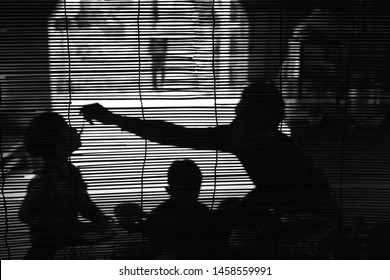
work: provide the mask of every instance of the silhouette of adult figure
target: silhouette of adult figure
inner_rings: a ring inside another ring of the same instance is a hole
[[[93,202],[87,193],[87,184],[83,181],[80,171],[69,161],[68,157],[81,146],[80,136],[74,128],[70,127],[62,117],[55,113],[47,112],[39,115],[33,119],[26,131],[24,142],[26,150],[33,156],[43,159],[43,168],[36,171],[36,175],[29,183],[27,193],[19,211],[19,219],[29,225],[32,245],[25,259],[51,259],[59,249],[69,246],[91,242],[109,236],[109,231],[104,232],[103,228],[108,225],[109,219]],[[81,223],[78,219],[79,214],[93,222],[91,223]]]
[[[174,3],[167,2],[163,4],[159,4],[159,1],[153,0],[153,21],[154,23],[152,31],[149,42],[149,52],[151,59],[151,67],[152,81],[153,89],[157,90],[162,88],[164,83],[166,69],[166,62],[168,51],[168,46],[171,40],[174,33],[175,28],[172,24],[172,21],[175,21],[174,18],[177,17],[176,12],[172,13],[169,5]]]
[[[160,120],[144,120],[134,117],[125,117],[111,112],[99,104],[91,104],[83,107],[82,112],[87,120],[91,121],[95,119],[105,124],[113,124],[118,126],[123,130],[134,133],[144,138],[158,143],[188,148],[218,150],[235,154],[242,164],[255,186],[254,190],[247,194],[240,204],[239,216],[257,222],[263,219],[267,221],[270,212],[275,213],[294,212],[299,213],[306,212],[331,218],[335,218],[337,214],[337,207],[331,196],[328,183],[324,175],[304,154],[291,138],[280,131],[279,126],[284,116],[284,102],[282,96],[272,84],[262,83],[256,83],[250,85],[243,90],[241,98],[235,109],[236,117],[230,124],[206,128],[189,128]]]
[[[163,86],[165,77],[165,65],[168,47],[168,38],[162,37],[153,37],[150,39],[149,50],[151,56],[152,68],[151,66],[152,74],[152,81],[153,89],[159,89]]]
[[[145,233],[149,237],[158,258],[166,259],[201,259],[208,258],[209,239],[210,223],[210,213],[209,209],[198,201],[202,180],[202,174],[196,163],[191,160],[179,160],[173,162],[168,171],[168,185],[166,189],[170,198],[152,210],[145,223]]]

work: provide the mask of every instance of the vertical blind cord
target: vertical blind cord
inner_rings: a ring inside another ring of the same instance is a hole
[[[216,25],[215,6],[215,0],[213,0],[212,5],[212,23],[213,21],[212,28],[212,63],[213,83],[213,87],[214,107],[214,111],[216,126],[218,126],[219,125],[218,118],[217,97],[216,86],[216,80],[215,57],[215,52],[216,54],[215,45],[215,29]],[[214,179],[213,184],[214,184],[213,189],[211,205],[211,210],[213,210],[215,201],[216,190],[217,180],[217,175],[218,157],[219,153],[217,148],[215,151]],[[217,49],[219,46],[219,42],[217,42]]]
[[[347,89],[345,95],[344,116],[343,117],[344,124],[342,132],[341,143],[340,158],[341,156],[340,171],[340,175],[339,179],[340,183],[339,192],[339,211],[338,240],[339,244],[338,248],[341,248],[341,244],[342,240],[341,236],[342,232],[343,224],[342,210],[343,204],[343,188],[344,166],[344,157],[346,141],[347,125],[348,112],[349,100],[349,94]],[[348,86],[350,79],[350,71],[352,60],[352,46],[354,39],[356,14],[355,13],[355,6],[356,2],[353,0],[352,2],[352,6],[351,10],[352,14],[352,27],[349,45],[348,60],[346,64],[347,69],[346,70],[346,82]]]
[[[137,15],[137,37],[138,49],[137,47],[138,55],[138,89],[141,107],[141,109],[142,119],[145,120],[145,116],[142,96],[141,85],[141,45],[140,22],[141,4],[141,0],[138,0]],[[141,189],[140,200],[141,211],[143,211],[143,206],[144,184],[144,176],[148,150],[148,143],[146,138],[144,141],[145,149],[141,172]],[[145,239],[143,235],[142,236],[142,246],[143,252],[145,249]]]
[[[5,225],[4,242],[7,249],[8,259],[11,259],[11,252],[8,241],[9,226],[8,219],[8,211],[6,198],[5,193],[5,185],[6,181],[5,176],[5,166],[3,152],[3,145],[2,147],[3,139],[3,133],[0,125],[0,151],[1,169],[2,183],[1,192],[3,201],[5,216]],[[2,84],[0,80],[0,108],[2,104]]]
[[[282,84],[283,62],[283,17],[283,0],[281,0],[280,3],[280,17],[279,40],[279,53],[280,63],[280,70],[278,73],[279,79],[280,80],[276,82],[279,83],[279,90],[283,98],[283,94],[282,89],[283,89]],[[283,127],[283,118],[279,125],[279,130],[282,131]]]
[[[72,77],[71,72],[71,60],[70,45],[69,28],[68,13],[67,8],[68,8],[67,4],[67,0],[64,0],[64,6],[65,26],[66,42],[68,66],[68,86],[69,100],[67,108],[67,115],[68,125],[71,126],[70,109],[71,109],[72,99],[72,92],[71,81]],[[67,167],[69,172],[68,181],[69,190],[70,194],[72,192],[72,188],[71,184],[72,184],[71,178],[72,170],[70,164],[68,164]],[[70,208],[74,207],[73,197],[71,194],[70,204]],[[70,129],[69,130],[69,137],[71,144],[72,142],[72,133]],[[72,235],[75,236],[75,230],[74,225],[71,229]],[[74,243],[72,247],[73,253],[75,253],[75,247]],[[71,155],[72,157],[71,153],[68,157],[68,161],[71,162]]]

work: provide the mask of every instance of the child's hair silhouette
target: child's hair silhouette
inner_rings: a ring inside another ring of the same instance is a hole
[[[174,199],[189,201],[197,201],[200,190],[202,181],[202,175],[201,171],[195,162],[191,160],[186,159],[184,160],[178,160],[173,162],[169,168],[168,173],[168,184],[167,191],[170,196]]]
[[[194,161],[186,159],[184,160],[177,160],[172,163],[168,171],[168,185],[166,188],[170,198],[153,209],[147,219],[147,234],[150,238],[152,244],[156,255],[160,258],[175,258],[186,259],[206,257],[206,252],[209,247],[209,225],[210,213],[209,208],[198,201],[202,180],[202,175],[201,171]]]
[[[71,153],[76,150],[81,146],[80,137],[77,133],[77,131],[68,125],[64,118],[58,114],[53,112],[46,112],[37,116],[32,120],[25,133],[24,138],[24,144],[27,152],[28,152],[35,157],[40,157],[45,159],[56,154],[60,145],[63,144],[68,147],[61,147],[67,149],[66,153]],[[71,141],[64,142],[68,140]]]

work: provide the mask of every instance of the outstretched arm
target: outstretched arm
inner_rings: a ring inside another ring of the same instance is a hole
[[[86,105],[81,109],[81,113],[84,115],[85,119],[92,123],[93,119],[108,125],[115,125],[126,131],[133,133],[145,139],[153,141],[161,144],[178,146],[179,147],[199,149],[211,149],[228,150],[229,142],[230,139],[227,126],[204,128],[189,128],[160,120],[143,120],[139,118],[131,117],[125,117],[113,113],[98,103]]]

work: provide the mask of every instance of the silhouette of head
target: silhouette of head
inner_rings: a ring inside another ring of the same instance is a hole
[[[232,124],[232,141],[233,147],[237,150],[251,149],[261,141],[269,142],[272,137],[266,134],[274,134],[278,129],[279,124],[282,122],[284,114],[284,102],[282,96],[274,86],[266,83],[254,83],[245,88],[242,93],[241,99],[235,108],[236,116]]]
[[[236,121],[248,124],[255,124],[260,129],[276,129],[283,118],[285,105],[282,97],[278,90],[273,85],[265,83],[255,83],[246,87],[242,92],[241,99],[236,108]]]
[[[76,150],[81,146],[80,136],[75,129],[69,126],[62,116],[56,113],[50,112],[46,112],[37,116],[32,120],[25,133],[24,138],[24,144],[27,151],[33,156],[40,157],[45,159],[59,155],[67,156]]]
[[[171,198],[183,201],[189,201],[187,202],[196,201],[198,198],[202,181],[202,175],[201,171],[194,161],[186,159],[187,160],[178,160],[173,162],[170,167],[168,171],[168,184],[167,191]]]

